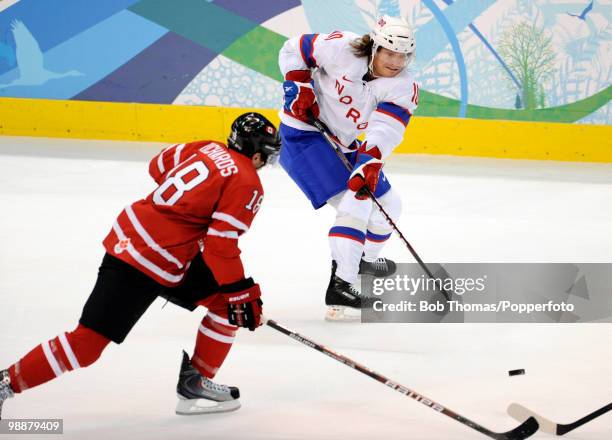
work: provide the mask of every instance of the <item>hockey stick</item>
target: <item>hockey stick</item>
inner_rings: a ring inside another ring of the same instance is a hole
[[[523,421],[527,418],[535,418],[544,432],[554,435],[561,436],[579,427],[604,414],[612,410],[612,403],[608,404],[601,408],[572,423],[566,424],[558,424],[537,414],[529,409],[517,403],[513,403],[508,407],[507,411],[510,416],[519,421]]]
[[[385,210],[379,201],[370,189],[364,186],[363,190],[370,198],[378,208],[386,220],[402,241],[423,270],[431,279],[435,279],[433,274],[414,249]],[[338,157],[343,163],[348,171],[350,172],[353,168],[324,123],[318,119],[313,117],[312,122],[313,124],[333,149]],[[440,285],[440,289],[447,301],[451,301],[451,294]]]
[[[284,327],[273,320],[268,320],[264,318],[266,325],[313,349],[318,351],[347,366],[417,401],[493,439],[506,440],[515,440],[524,439],[535,433],[538,429],[538,424],[535,418],[531,417],[524,421],[517,427],[509,431],[502,433],[493,432],[478,424],[454,412],[416,392],[356,362],[345,356],[335,352],[328,348]]]

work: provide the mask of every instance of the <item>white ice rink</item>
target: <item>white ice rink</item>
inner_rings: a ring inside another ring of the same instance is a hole
[[[507,430],[518,424],[504,412],[509,402],[520,402],[559,422],[569,423],[612,400],[612,324],[334,324],[324,322],[323,294],[330,275],[326,234],[334,215],[328,207],[316,213],[280,167],[261,172],[266,198],[251,231],[241,241],[246,269],[262,286],[267,316],[366,365],[495,431]],[[158,299],[121,346],[111,344],[97,363],[17,396],[4,404],[4,418],[63,418],[65,439],[420,439],[478,439],[486,437],[268,328],[239,332],[237,341],[216,380],[241,387],[242,407],[237,413],[184,417],[174,415],[175,389],[182,347],[191,353],[203,310],[190,313]],[[155,187],[147,172],[147,162],[161,144],[122,143],[7,137],[0,138],[0,366],[4,369],[36,345],[74,327],[95,280],[103,251],[101,243],[119,211],[127,204],[146,195]],[[612,165],[412,156],[392,159],[386,169],[392,183],[402,194],[405,209],[399,226],[426,262],[612,262]],[[612,439],[611,413],[565,436],[570,439]],[[410,254],[394,236],[384,254],[401,262],[412,262]],[[508,377],[508,369],[526,368],[525,376]],[[533,438],[544,439],[550,436],[539,432]]]

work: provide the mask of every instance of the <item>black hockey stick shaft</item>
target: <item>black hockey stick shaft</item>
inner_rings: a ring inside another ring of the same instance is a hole
[[[612,410],[612,402],[603,407],[574,422],[569,424],[557,424],[557,435],[562,435],[575,429],[606,413]]]
[[[279,324],[273,320],[266,320],[266,325],[315,350],[320,352],[337,361],[361,373],[366,375],[379,382],[437,411],[493,439],[506,440],[515,440],[524,439],[535,433],[538,429],[538,422],[532,417],[522,423],[517,427],[509,431],[502,433],[493,432],[426,397],[386,377],[355,361],[301,335]]]
[[[383,216],[405,245],[423,270],[431,279],[435,278],[433,274],[426,264],[423,261],[399,229],[395,223],[369,188],[363,187],[364,191],[378,208]],[[352,166],[334,139],[325,125],[319,119],[313,118],[312,122],[319,132],[321,133],[328,143],[334,150],[349,172],[352,170]],[[451,300],[451,294],[442,287],[440,289],[447,300]]]

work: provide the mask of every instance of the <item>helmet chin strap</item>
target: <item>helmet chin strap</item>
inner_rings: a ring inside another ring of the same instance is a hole
[[[374,66],[373,68],[374,57],[378,50],[379,45],[375,43],[373,43],[370,59],[368,67],[368,72],[371,76],[375,78],[377,77],[374,73]]]

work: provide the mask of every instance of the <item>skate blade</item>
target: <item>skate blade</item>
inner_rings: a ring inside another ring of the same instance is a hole
[[[328,308],[325,316],[325,320],[329,322],[361,322],[361,309],[351,308],[353,307],[337,306],[328,306]]]
[[[186,399],[179,395],[177,395],[179,399],[175,411],[177,415],[196,415],[220,413],[234,411],[239,409],[241,405],[238,399],[229,401],[218,402],[206,399]]]

